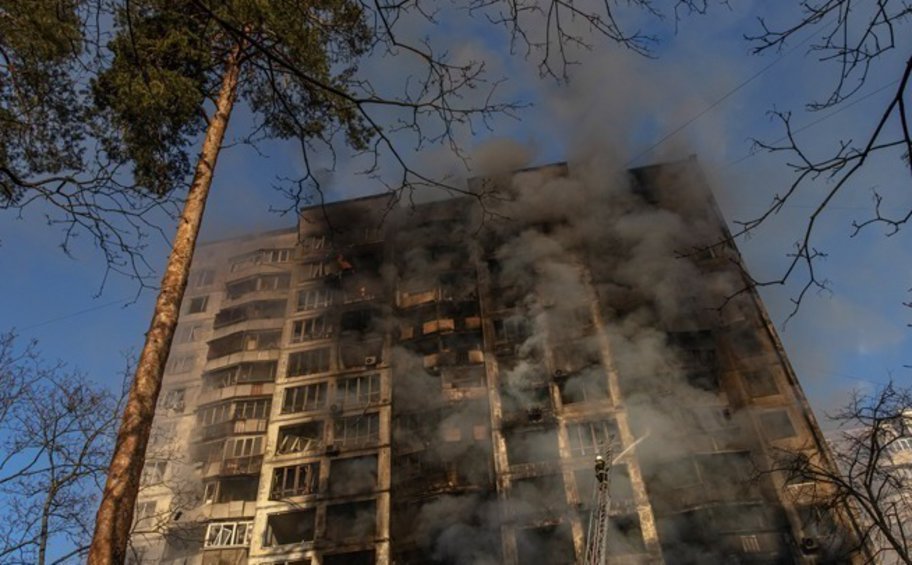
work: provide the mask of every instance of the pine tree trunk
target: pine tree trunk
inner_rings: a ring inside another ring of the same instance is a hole
[[[167,263],[150,328],[140,357],[123,416],[96,521],[95,529],[87,562],[94,565],[110,565],[124,563],[143,464],[165,367],[178,319],[179,310],[187,283],[189,271],[215,166],[236,97],[240,66],[240,45],[231,52],[226,63],[215,111],[210,120],[193,179],[177,228],[172,250]]]

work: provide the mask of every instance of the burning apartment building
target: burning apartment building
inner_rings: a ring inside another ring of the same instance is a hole
[[[295,228],[199,246],[167,370],[134,527],[133,545],[136,561],[176,564],[571,564],[583,562],[596,485],[594,458],[610,452],[610,519],[602,542],[610,563],[820,563],[837,561],[840,536],[813,523],[822,513],[791,496],[784,477],[763,471],[774,449],[824,450],[819,430],[757,294],[742,289],[741,260],[694,160],[614,173],[595,164],[557,165],[478,179],[460,197],[402,207],[388,194],[304,209]]]

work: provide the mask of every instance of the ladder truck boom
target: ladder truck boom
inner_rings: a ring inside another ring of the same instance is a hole
[[[608,556],[608,536],[610,525],[610,489],[611,453],[609,448],[605,454],[597,456],[595,462],[595,475],[596,483],[593,492],[593,502],[590,514],[586,545],[585,565],[606,565]]]

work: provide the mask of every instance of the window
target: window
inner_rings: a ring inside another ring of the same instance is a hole
[[[326,247],[327,239],[325,235],[313,235],[304,237],[300,242],[303,249],[310,251],[322,250]]]
[[[285,389],[281,413],[283,414],[310,411],[319,409],[325,406],[327,395],[327,383],[324,382],[294,387]]]
[[[212,523],[208,525],[204,543],[204,547],[208,548],[213,547],[237,547],[249,545],[250,540],[253,527],[253,521],[240,521],[238,522],[226,522]]]
[[[207,426],[224,422],[230,419],[232,411],[230,402],[226,402],[200,409],[198,412],[198,421],[200,425]]]
[[[263,275],[246,278],[232,282],[226,285],[227,297],[231,301],[252,292],[279,290],[288,288],[290,283],[290,275],[286,273],[281,274]]]
[[[376,455],[339,459],[333,459],[331,462],[328,487],[330,494],[334,496],[363,494],[375,490],[377,486],[377,474],[378,460]]]
[[[571,424],[567,426],[571,453],[573,456],[594,455],[604,454],[610,443],[616,443],[616,428],[613,422],[606,421]]]
[[[167,468],[167,461],[147,461],[144,465],[141,477],[141,485],[148,486],[159,484],[163,482]]]
[[[258,477],[251,477],[240,477],[224,478],[220,480],[206,483],[204,489],[204,500],[206,504],[217,503],[222,503],[238,501],[253,501],[257,499]]]
[[[776,440],[791,437],[796,435],[795,429],[788,414],[788,410],[776,410],[762,413],[759,418],[761,427],[765,436],[770,440]]]
[[[265,546],[272,546],[312,541],[314,538],[316,513],[314,509],[269,515],[267,519],[267,528]]]
[[[536,427],[528,429],[518,429],[508,434],[506,438],[508,460],[511,465],[517,464],[534,463],[550,460],[555,460],[560,458],[558,447],[557,429],[553,428],[544,429]]]
[[[255,363],[245,363],[233,366],[206,374],[204,376],[206,387],[210,389],[223,388],[240,384],[270,382],[274,381],[275,376],[276,362],[257,362]]]
[[[234,419],[266,419],[269,417],[271,402],[269,399],[260,399],[256,400],[239,401],[235,406]]]
[[[195,367],[196,355],[184,355],[182,356],[177,356],[169,358],[166,369],[169,373],[175,374],[187,372],[191,371]]]
[[[297,311],[309,310],[328,307],[333,304],[333,294],[330,289],[318,288],[311,288],[298,291],[297,298]]]
[[[136,522],[152,517],[156,514],[157,501],[143,501],[136,504]]]
[[[177,413],[183,413],[185,406],[185,388],[166,390],[165,393],[162,397],[160,403],[161,408]]]
[[[333,427],[334,441],[334,445],[338,447],[358,447],[368,445],[377,442],[379,438],[379,415],[375,413],[366,414],[336,419]]]
[[[317,489],[319,474],[319,463],[309,463],[307,464],[282,467],[274,469],[273,478],[270,494],[270,499],[275,500],[289,497],[314,493]]]
[[[263,454],[263,436],[249,436],[247,437],[238,437],[227,440],[225,444],[225,458],[235,458],[259,455]]]
[[[293,321],[291,342],[296,343],[304,341],[329,337],[332,332],[332,326],[327,320],[325,315],[316,317]]]
[[[770,370],[761,370],[759,371],[751,372],[743,376],[748,390],[751,397],[756,398],[774,395],[780,393],[773,374]]]
[[[215,271],[210,269],[196,271],[191,276],[192,287],[196,288],[200,288],[208,286],[214,282],[215,276]]]
[[[380,402],[381,384],[379,373],[369,375],[353,377],[342,380],[337,384],[336,401],[344,408],[348,408],[376,403]]]
[[[513,316],[509,318],[494,320],[494,324],[495,338],[497,342],[508,343],[523,343],[531,334],[531,328],[528,320],[522,316]]]
[[[896,453],[906,451],[912,451],[912,438],[899,438],[890,444],[890,450]]]
[[[307,280],[311,280],[323,277],[328,274],[327,264],[321,261],[316,262],[306,263],[302,265],[302,279]]]
[[[322,421],[313,421],[295,425],[283,427],[279,429],[276,453],[279,454],[298,453],[317,449],[321,447],[323,443],[323,431],[324,427]]]
[[[193,314],[205,312],[207,308],[208,302],[208,295],[203,295],[205,296],[195,297],[190,300],[187,310],[187,314]]]
[[[288,364],[287,376],[292,377],[320,373],[329,371],[330,367],[330,348],[325,347],[293,353],[289,355]]]
[[[269,263],[282,263],[289,262],[292,257],[292,249],[284,248],[286,249],[273,249],[263,250],[261,257],[262,262]]]
[[[368,537],[373,537],[376,527],[376,503],[372,500],[367,501],[333,505],[327,507],[325,537],[330,540],[339,541],[346,539],[362,539]]]
[[[597,401],[609,398],[608,385],[606,375],[599,369],[585,370],[580,374],[571,376],[570,378],[559,380],[559,388],[562,404],[570,404]]]
[[[188,343],[196,341],[200,339],[204,329],[202,324],[195,324],[197,325],[186,326],[179,328],[176,334],[176,343]]]

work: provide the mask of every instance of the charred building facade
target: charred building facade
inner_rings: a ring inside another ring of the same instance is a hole
[[[739,254],[725,240],[726,228],[694,161],[688,161],[613,174],[595,164],[547,167],[472,181],[469,196],[397,208],[390,196],[364,198],[303,210],[297,228],[203,245],[198,250],[165,380],[134,527],[134,557],[141,562],[223,564],[574,564],[582,561],[595,484],[594,457],[611,450],[611,526],[607,542],[611,563],[833,563],[835,531],[820,526],[823,513],[791,496],[784,477],[759,472],[782,446],[824,452],[818,428],[757,294],[733,292],[742,286]]]

